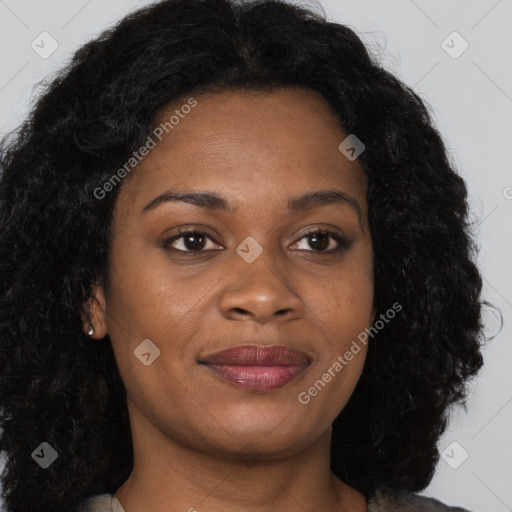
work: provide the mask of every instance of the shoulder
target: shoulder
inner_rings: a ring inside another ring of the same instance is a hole
[[[436,499],[422,496],[403,490],[392,490],[387,488],[383,488],[376,491],[375,495],[368,501],[368,512],[471,512],[466,509],[458,507],[449,506]]]
[[[125,512],[121,505],[119,501],[111,494],[99,494],[89,498],[78,508],[77,512]]]
[[[377,490],[375,494],[368,502],[368,512],[471,512],[466,509],[458,507],[453,507],[446,505],[437,499],[420,496],[416,494],[401,490],[401,491],[384,488]],[[78,512],[125,512],[118,500],[112,494],[102,494],[91,497],[80,507]]]

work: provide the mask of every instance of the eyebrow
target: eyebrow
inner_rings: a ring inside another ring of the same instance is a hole
[[[195,205],[210,211],[233,211],[233,206],[224,198],[216,193],[208,192],[178,192],[169,190],[156,197],[145,206],[141,211],[141,215],[145,214],[163,204],[170,202],[183,202]],[[342,204],[350,206],[357,213],[361,226],[363,225],[362,218],[362,210],[357,200],[343,192],[336,190],[323,190],[312,192],[297,197],[293,197],[288,200],[288,211],[291,213],[299,213],[324,206],[335,204]]]

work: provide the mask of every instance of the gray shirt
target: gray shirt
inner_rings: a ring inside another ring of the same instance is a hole
[[[429,498],[405,491],[378,490],[368,503],[367,512],[471,512],[466,509],[457,507],[448,506],[433,498]],[[119,501],[111,494],[102,494],[91,497],[79,510],[81,512],[125,512]]]

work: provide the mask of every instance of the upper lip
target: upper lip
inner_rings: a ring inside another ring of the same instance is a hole
[[[199,362],[205,364],[230,365],[263,366],[301,365],[310,364],[311,358],[304,352],[293,349],[285,345],[277,345],[265,346],[250,344],[245,344],[228,348],[218,351],[203,358]]]

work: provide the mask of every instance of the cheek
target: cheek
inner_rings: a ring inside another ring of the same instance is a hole
[[[169,275],[169,268],[163,265],[161,261],[153,256],[162,249],[155,247],[148,249],[144,238],[139,234],[133,234],[129,232],[119,234],[114,243],[112,248],[110,281],[113,292],[109,300],[109,311],[114,321],[113,329],[118,328],[116,320],[123,323],[124,327],[140,336],[149,337],[152,333],[153,328],[172,319],[171,311],[179,317],[180,311],[186,311],[186,295],[180,287],[179,282],[171,286],[172,279]]]
[[[116,359],[122,376],[130,374],[139,375],[152,373],[161,366],[167,372],[158,376],[164,381],[171,379],[186,381],[182,362],[191,360],[189,343],[194,337],[198,330],[204,328],[205,316],[204,305],[207,298],[204,292],[213,286],[211,275],[204,276],[205,287],[194,285],[190,278],[185,279],[170,273],[169,268],[157,263],[143,264],[128,251],[112,260],[111,283],[113,292],[108,302],[107,327],[112,343]],[[148,352],[146,348],[159,355],[150,365],[145,366],[137,356]]]
[[[339,268],[333,273],[329,279],[323,279],[322,282],[311,283],[313,292],[309,295],[308,302],[309,308],[315,317],[326,326],[330,337],[338,347],[341,350],[348,339],[357,335],[371,324],[374,294],[373,274],[371,264],[367,263],[356,266]]]
[[[345,405],[352,394],[362,373],[367,352],[367,329],[372,325],[373,293],[373,273],[370,265],[363,265],[356,267],[352,267],[349,273],[347,266],[337,274],[333,272],[333,278],[321,286],[316,286],[308,301],[310,311],[314,318],[313,322],[325,333],[325,345],[323,346],[314,370],[301,391],[303,392],[301,403],[308,402],[312,410],[316,410],[318,414],[325,414],[326,418],[335,417]]]

